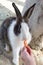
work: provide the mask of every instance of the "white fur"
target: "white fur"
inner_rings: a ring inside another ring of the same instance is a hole
[[[9,27],[8,31],[8,35],[12,49],[13,53],[13,63],[16,63],[14,64],[19,65],[19,53],[20,49],[24,46],[23,41],[25,38],[30,44],[31,38],[31,34],[30,34],[28,25],[24,22],[21,24],[21,31],[20,35],[16,36],[14,33],[14,27],[16,23],[15,19]]]
[[[9,48],[7,44],[6,43],[6,47],[4,49],[8,52],[9,52]]]
[[[29,28],[27,24],[24,22],[21,24],[22,28],[21,30],[23,31],[21,31],[23,36],[23,40],[26,39],[28,43],[29,44],[31,40],[31,33],[29,32]]]

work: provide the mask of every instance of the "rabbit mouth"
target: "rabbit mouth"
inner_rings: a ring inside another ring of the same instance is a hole
[[[22,41],[26,40],[28,43],[29,39],[23,38]]]
[[[28,44],[30,44],[30,40],[28,39],[23,39],[22,41],[26,40]]]

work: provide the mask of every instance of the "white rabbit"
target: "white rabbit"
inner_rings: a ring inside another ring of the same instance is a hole
[[[31,18],[30,17],[33,11],[35,4],[30,7],[24,14],[23,17],[21,14],[19,10],[15,4],[16,3],[12,3],[13,8],[14,7],[16,14],[17,17],[10,17],[6,19],[3,23],[1,27],[1,40],[3,44],[7,43],[12,49],[13,55],[13,63],[17,65],[19,65],[19,55],[20,49],[24,46],[23,41],[23,40],[27,40],[28,43],[30,43],[31,39],[31,33],[29,32],[28,19],[27,17]],[[28,15],[28,13],[29,13],[29,14]]]

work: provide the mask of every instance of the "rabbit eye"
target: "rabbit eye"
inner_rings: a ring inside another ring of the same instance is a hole
[[[19,24],[15,25],[14,30],[15,35],[18,36],[21,32],[21,25],[17,25]]]

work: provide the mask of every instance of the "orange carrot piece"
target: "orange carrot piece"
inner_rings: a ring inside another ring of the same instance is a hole
[[[26,40],[24,40],[24,46],[27,50],[27,51],[31,56],[31,49],[28,45]]]
[[[28,45],[27,46],[27,42],[28,41],[24,40],[24,46],[27,47]]]

